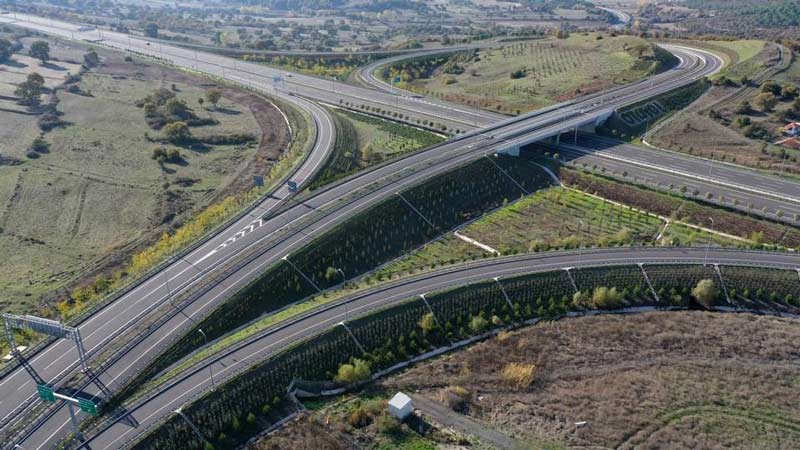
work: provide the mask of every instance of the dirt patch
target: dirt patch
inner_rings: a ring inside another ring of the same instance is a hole
[[[285,449],[306,450],[345,450],[353,448],[353,442],[345,435],[333,429],[313,415],[302,415],[295,420],[287,424],[269,436],[248,447],[252,450],[281,450]]]
[[[800,414],[795,393],[800,381],[800,368],[795,364],[800,354],[792,344],[800,337],[796,321],[748,315],[732,315],[692,312],[661,312],[630,316],[584,317],[530,327],[416,367],[383,383],[387,390],[416,390],[431,400],[440,401],[442,390],[457,384],[471,393],[470,415],[506,433],[534,442],[560,440],[564,445],[621,448],[677,448],[664,443],[679,442],[678,448],[763,448],[759,430],[769,429],[771,448],[793,448],[800,437]],[[512,363],[536,365],[535,381],[526,389],[517,389],[502,377],[503,368]],[[736,428],[735,438],[724,431]]]

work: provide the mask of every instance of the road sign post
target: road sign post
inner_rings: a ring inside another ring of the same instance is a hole
[[[78,328],[66,326],[57,321],[29,315],[22,316],[11,314],[3,314],[2,316],[4,321],[7,339],[12,349],[12,353],[16,356],[22,358],[16,350],[17,346],[15,340],[13,330],[18,329],[25,329],[63,339],[69,339],[74,341],[77,349],[80,362],[84,371],[88,369],[87,360],[80,333]]]
[[[98,416],[99,414],[97,409],[97,405],[93,401],[86,399],[78,398],[78,405],[81,410],[82,411],[93,416]]]
[[[48,402],[55,402],[56,400],[53,388],[49,386],[41,384],[37,384],[37,391],[41,400]]]

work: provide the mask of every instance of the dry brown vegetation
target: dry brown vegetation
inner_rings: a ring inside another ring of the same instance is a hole
[[[637,315],[586,317],[533,326],[421,365],[383,383],[388,390],[420,390],[420,394],[437,401],[454,384],[472,392],[468,413],[493,427],[531,442],[560,441],[566,446],[592,446],[598,448],[796,448],[800,438],[800,412],[795,395],[800,382],[800,369],[796,364],[798,353],[793,344],[800,336],[796,321],[749,315],[732,315],[698,312],[660,312]],[[535,378],[527,389],[507,381],[506,369],[512,365],[536,365]],[[576,427],[575,422],[587,421],[586,426]]]
[[[352,448],[352,443],[341,433],[337,433],[330,429],[320,420],[312,415],[304,415],[278,430],[267,438],[261,440],[247,448],[254,450],[283,450],[287,449],[302,450],[344,450]]]

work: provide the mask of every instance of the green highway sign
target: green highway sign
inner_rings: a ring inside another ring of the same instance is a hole
[[[55,402],[55,397],[53,388],[46,385],[41,384],[37,384],[37,391],[40,398],[44,401],[51,402]]]
[[[84,399],[79,398],[78,400],[79,408],[84,412],[94,416],[98,415],[97,405],[90,400]]]

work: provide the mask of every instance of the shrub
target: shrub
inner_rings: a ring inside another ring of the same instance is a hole
[[[603,286],[595,288],[592,295],[592,305],[598,309],[612,309],[620,307],[622,303],[622,296],[615,287],[609,288]]]
[[[532,364],[512,363],[508,363],[503,369],[501,373],[501,378],[505,381],[509,383],[514,387],[519,390],[527,389],[531,385],[534,380],[536,370],[536,366]]]
[[[435,318],[433,314],[429,312],[421,317],[418,323],[420,327],[423,331],[426,334],[432,331],[436,326]]]
[[[708,309],[712,307],[715,300],[719,294],[719,292],[713,280],[709,279],[703,279],[697,283],[697,284],[691,291],[692,295],[700,305]]]
[[[48,153],[50,144],[41,137],[35,138],[30,147],[31,151],[39,153]]]
[[[352,364],[343,364],[340,366],[334,379],[338,382],[347,384],[351,384],[369,379],[371,375],[370,366],[366,361],[355,358]]]
[[[367,426],[372,423],[372,418],[368,412],[362,407],[358,407],[350,413],[347,420],[350,425],[356,428],[362,428]]]
[[[447,405],[451,409],[458,412],[464,412],[467,410],[471,397],[471,393],[466,389],[460,386],[452,386],[445,390],[444,394]]]
[[[477,315],[472,317],[471,321],[469,326],[473,333],[479,333],[485,329],[486,329],[489,323],[485,318],[480,315]]]
[[[377,417],[376,424],[379,432],[383,434],[393,435],[399,433],[401,429],[400,422],[394,417],[386,413],[384,413]]]
[[[775,106],[778,102],[778,99],[776,95],[770,92],[763,92],[756,97],[754,101],[756,106],[763,111],[767,112],[772,111]]]
[[[164,133],[167,139],[171,142],[178,144],[185,143],[191,140],[192,138],[191,132],[185,122],[176,122],[168,124],[164,127]]]
[[[97,66],[100,62],[98,54],[93,50],[91,50],[84,55],[84,65],[88,68],[92,68]]]

